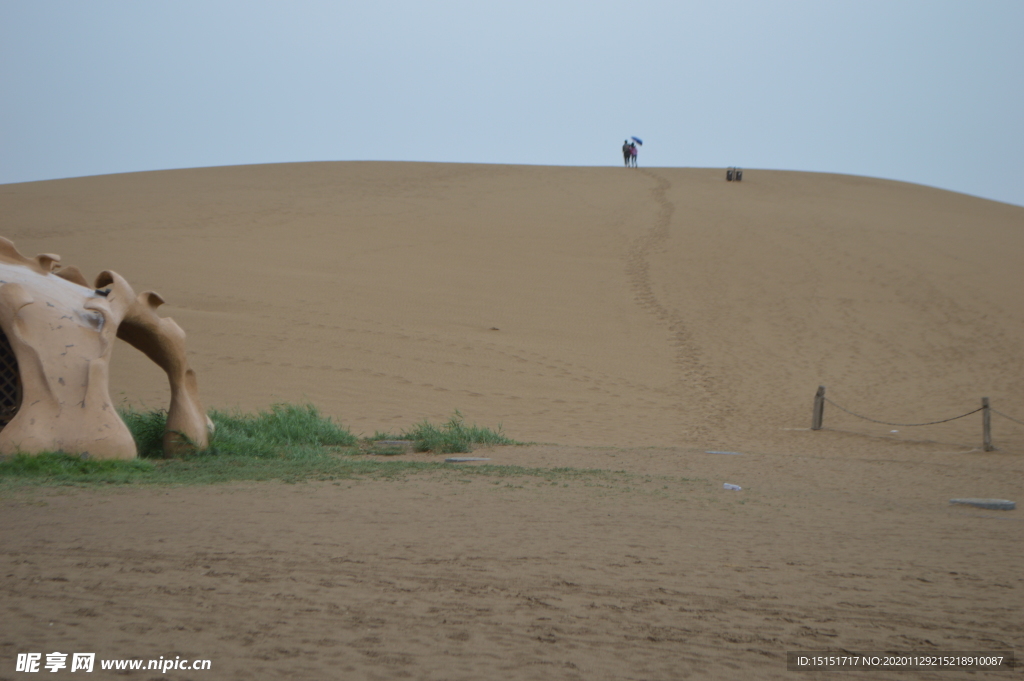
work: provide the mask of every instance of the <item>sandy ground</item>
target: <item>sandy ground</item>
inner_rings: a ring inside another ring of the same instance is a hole
[[[167,678],[568,679],[783,678],[788,650],[1021,650],[1021,515],[948,506],[950,497],[1021,498],[1024,427],[1002,415],[1024,420],[1023,208],[906,184],[857,177],[747,170],[742,183],[726,183],[720,170],[523,167],[379,163],[325,163],[171,171],[0,186],[0,232],[27,254],[55,252],[90,276],[109,268],[169,301],[163,312],[183,325],[208,407],[255,409],[280,401],[310,401],[358,433],[394,431],[459,410],[470,420],[540,445],[489,450],[493,463],[627,471],[617,476],[497,479],[467,476],[158,489],[33,491],[5,494],[0,532],[0,679],[27,678],[13,671],[16,652],[87,649],[107,658],[187,656],[211,659],[212,672],[170,673]],[[808,432],[814,390],[823,383],[836,403],[874,418],[902,423],[940,420],[976,409],[983,395],[992,399],[995,452],[981,452],[981,415],[924,428],[874,424],[826,407],[825,431]],[[148,407],[166,405],[164,378],[124,344],[115,353],[112,394]],[[913,678],[964,678],[962,673],[914,673]]]
[[[1019,458],[944,452],[935,447],[884,443],[861,455],[710,454],[687,448],[618,449],[538,446],[477,451],[494,462],[544,467],[598,467],[631,475],[494,478],[460,474],[387,480],[251,484],[196,488],[23,492],[3,500],[1,679],[12,679],[13,652],[91,651],[110,657],[210,659],[211,672],[169,673],[169,678],[280,679],[639,679],[834,678],[834,674],[786,671],[787,651],[923,651],[1018,650],[1024,640],[1019,514],[948,505],[949,497],[980,493],[1014,496],[1023,478]],[[910,673],[911,678],[967,678],[964,672]],[[874,678],[908,678],[908,673],[860,672]],[[722,481],[740,483],[743,491],[725,491]]]

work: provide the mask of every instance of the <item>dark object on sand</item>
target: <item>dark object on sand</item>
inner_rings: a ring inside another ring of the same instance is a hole
[[[731,167],[727,169],[726,177],[727,181],[742,181],[743,170],[740,168]]]
[[[1007,500],[999,499],[959,498],[961,499],[951,499],[949,504],[962,505],[967,505],[979,508],[995,510],[1014,510],[1016,506],[1015,502]]]

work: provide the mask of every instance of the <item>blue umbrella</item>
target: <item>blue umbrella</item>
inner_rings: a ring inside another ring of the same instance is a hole
[[[632,139],[637,143],[642,146],[643,145],[643,141],[639,138],[635,136],[632,136],[631,139]]]

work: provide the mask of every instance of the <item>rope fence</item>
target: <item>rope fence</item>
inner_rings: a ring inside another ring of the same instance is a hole
[[[840,410],[855,417],[871,422],[886,425],[904,427],[913,427],[934,425],[954,421],[981,412],[982,416],[983,444],[984,451],[993,451],[991,432],[991,414],[994,413],[1013,422],[1024,425],[1024,422],[991,408],[988,397],[981,398],[981,407],[960,415],[944,419],[919,423],[904,423],[892,422],[876,419],[862,415],[845,408],[825,396],[825,386],[820,386],[815,396],[811,430],[820,430],[822,427],[825,402]]]
[[[1002,417],[1019,424],[1024,426],[1024,421],[1019,420],[1002,413],[995,409],[991,409],[992,413],[994,413]]]
[[[883,421],[861,415],[844,408],[831,400],[825,397],[825,401],[840,410],[859,418],[876,423],[887,425],[906,427],[911,427],[933,425],[957,420],[981,411],[981,407],[961,415],[941,420],[922,423],[902,423]]]

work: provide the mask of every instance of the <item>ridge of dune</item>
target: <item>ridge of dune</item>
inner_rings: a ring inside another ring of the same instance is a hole
[[[364,162],[326,162],[159,171],[0,186],[0,231],[24,253],[55,252],[91,277],[106,268],[122,274],[139,290],[157,290],[168,302],[162,311],[184,327],[204,401],[212,407],[254,409],[281,401],[310,401],[359,433],[400,430],[422,419],[445,419],[455,408],[480,425],[502,424],[515,439],[581,445],[662,446],[685,441],[709,446],[770,443],[809,423],[813,390],[824,383],[835,400],[861,412],[895,421],[929,421],[974,409],[983,395],[1005,413],[1024,419],[1022,273],[1024,258],[1024,208],[910,184],[862,177],[748,169],[742,183],[727,183],[720,169],[656,168],[642,169]],[[124,344],[114,353],[111,395],[150,406],[166,405],[167,390],[160,370]],[[974,419],[914,431],[913,438],[969,445],[980,438]],[[827,423],[840,430],[879,436],[891,430],[829,410]],[[1024,426],[1003,420],[999,437],[1007,452],[1024,449]]]

